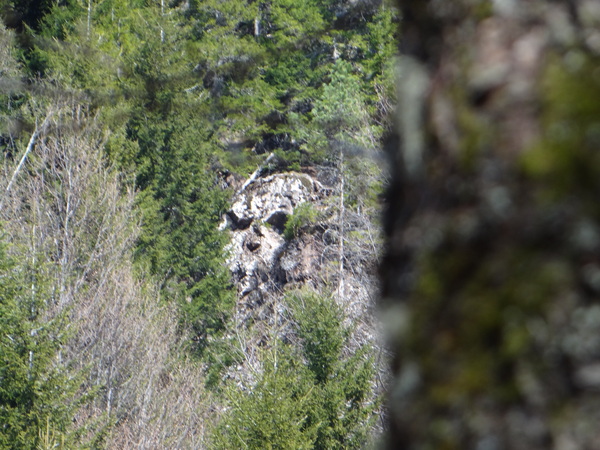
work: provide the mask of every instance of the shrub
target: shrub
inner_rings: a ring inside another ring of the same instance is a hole
[[[299,234],[301,229],[316,221],[318,216],[318,212],[311,203],[306,202],[301,204],[295,208],[293,214],[289,216],[284,228],[284,236],[288,241],[300,235]]]

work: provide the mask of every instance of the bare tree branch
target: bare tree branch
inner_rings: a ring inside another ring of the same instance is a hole
[[[0,210],[2,210],[4,205],[4,201],[7,197],[14,182],[21,168],[25,162],[29,154],[32,150],[35,144],[40,133],[42,133],[46,128],[51,114],[49,112],[41,126],[42,127],[38,127],[36,122],[36,127],[34,131],[31,136],[26,149],[9,182],[6,188],[4,196],[0,200]]]

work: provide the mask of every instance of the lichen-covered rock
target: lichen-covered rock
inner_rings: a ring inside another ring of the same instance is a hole
[[[229,256],[227,261],[238,289],[238,317],[252,316],[254,310],[261,306],[269,296],[281,291],[285,285],[307,279],[309,273],[316,273],[319,269],[313,265],[314,261],[302,255],[313,253],[312,245],[303,245],[298,242],[287,242],[282,235],[287,219],[297,206],[305,202],[319,202],[323,197],[322,189],[319,183],[306,174],[296,173],[284,173],[256,179],[234,197],[231,209],[227,213],[221,226],[231,230],[232,239],[228,248]]]
[[[231,208],[225,215],[221,227],[230,231],[231,241],[228,247],[229,256],[227,260],[238,294],[235,318],[237,323],[249,323],[260,319],[271,323],[277,315],[272,310],[286,291],[309,286],[318,290],[331,290],[340,285],[340,278],[343,278],[343,290],[337,292],[337,299],[344,307],[349,320],[360,324],[357,328],[362,340],[373,338],[371,315],[372,300],[376,287],[375,258],[378,252],[372,247],[374,238],[368,236],[368,230],[373,227],[355,213],[348,212],[344,225],[346,244],[344,253],[345,265],[341,275],[339,262],[341,233],[336,201],[331,201],[335,191],[329,186],[321,184],[315,177],[303,173],[286,173],[257,178],[234,196]],[[288,216],[300,205],[309,201],[319,214],[318,222],[310,224],[297,236],[285,239],[283,233]]]
[[[259,178],[235,196],[232,206],[226,215],[221,228],[229,227],[234,230],[239,229],[247,229],[251,224],[256,222],[269,224],[280,233],[285,225],[286,219],[297,205],[309,201],[315,201],[319,198],[321,189],[319,183],[306,174],[297,173],[274,174],[264,178]]]

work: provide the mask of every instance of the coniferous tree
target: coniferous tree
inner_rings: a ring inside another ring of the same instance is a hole
[[[24,268],[21,272],[47,278],[47,295],[38,290],[40,316],[28,316],[16,307],[25,303],[6,301],[2,311],[5,328],[31,336],[22,348],[31,349],[40,374],[53,373],[44,383],[23,388],[35,402],[25,432],[18,410],[4,410],[18,445],[55,445],[54,437],[66,446],[76,445],[66,420],[75,413],[67,398],[66,407],[49,418],[63,392],[45,395],[46,386],[75,372],[53,357],[57,354],[75,367],[90,367],[80,386],[82,393],[95,386],[101,393],[76,416],[78,423],[105,417],[116,424],[108,438],[109,446],[200,447],[199,418],[209,414],[208,401],[198,408],[197,372],[185,359],[174,321],[191,332],[192,347],[203,352],[209,342],[226,346],[219,338],[235,303],[222,251],[228,239],[216,226],[226,208],[230,192],[222,187],[224,175],[233,170],[242,176],[274,150],[281,164],[266,170],[299,169],[300,165],[333,164],[324,155],[335,139],[361,142],[371,128],[361,123],[379,115],[377,92],[383,56],[389,49],[385,38],[390,22],[390,10],[365,2],[307,0],[150,2],[138,0],[32,2],[0,1],[2,18],[18,32],[18,47],[13,47],[10,33],[0,32],[0,65],[0,147],[3,151],[4,179],[0,210],[13,244],[26,246],[23,255],[48,262],[43,270]],[[240,396],[240,402],[276,423],[269,435],[258,432],[250,441],[262,445],[329,448],[363,443],[371,419],[370,386],[372,367],[367,348],[348,353],[347,331],[327,324],[342,320],[319,302],[307,317],[298,310],[287,319],[310,325],[296,328],[297,345],[281,342],[276,352],[265,353],[258,388],[264,394],[259,402]],[[59,337],[66,313],[73,321],[70,337],[51,343],[33,337],[45,336],[37,327]],[[315,213],[299,207],[288,236],[294,236]],[[335,117],[345,106],[353,105],[344,125],[335,124]],[[7,344],[5,359],[17,363],[22,356]],[[23,382],[23,372],[13,372],[12,396]],[[318,142],[318,128],[329,126],[327,138]],[[274,417],[270,406],[281,402],[284,412]],[[14,292],[17,299],[24,299],[25,289],[15,287]],[[149,273],[161,288],[159,293],[148,279]],[[217,352],[204,352],[208,364]],[[176,303],[178,316],[170,315],[172,305]],[[330,101],[341,109],[327,110]],[[311,315],[328,318],[316,323]]]
[[[253,380],[244,383],[242,389],[234,385],[226,388],[228,409],[215,433],[215,442],[218,448],[231,448],[246,444],[250,448],[299,448],[328,449],[359,448],[369,442],[378,402],[372,390],[375,371],[368,344],[348,352],[348,339],[351,331],[343,325],[344,314],[333,299],[313,293],[289,296],[287,304],[295,335],[288,338],[274,337],[268,349],[260,352],[258,364],[252,373]]]
[[[75,372],[61,362],[61,351],[69,338],[66,315],[62,314],[52,317],[48,315],[51,304],[58,300],[52,295],[45,270],[35,261],[16,261],[15,256],[11,255],[6,244],[2,243],[0,249],[0,357],[0,447],[11,449],[34,449],[39,447],[43,435],[51,431],[55,441],[53,445],[74,445],[77,441],[73,419],[81,399],[79,391],[84,374]]]

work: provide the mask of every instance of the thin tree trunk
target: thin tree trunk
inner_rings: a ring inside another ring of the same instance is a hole
[[[260,36],[260,31],[261,33],[260,26],[260,17],[258,14],[255,18],[254,23],[254,36],[256,37]]]
[[[339,155],[339,169],[340,183],[339,206],[339,272],[338,295],[339,302],[343,302],[345,297],[344,272],[344,227],[345,213],[344,196],[345,192],[344,165],[344,156],[342,146],[340,146]]]
[[[165,41],[165,35],[163,27],[161,22],[160,36],[161,38],[161,43],[164,43]],[[161,21],[164,20],[164,13],[165,15],[164,8],[164,0],[161,0]]]
[[[88,0],[87,7],[87,38],[89,39],[91,35],[91,28],[92,8],[92,0]]]
[[[40,133],[44,131],[47,125],[50,115],[49,113],[44,120],[41,126],[38,127],[37,124],[35,129],[31,136],[25,151],[10,180],[5,190],[4,196],[0,200],[0,211],[3,209],[4,203],[9,194],[12,187],[21,169],[26,161],[28,156],[33,149],[36,143]]]

